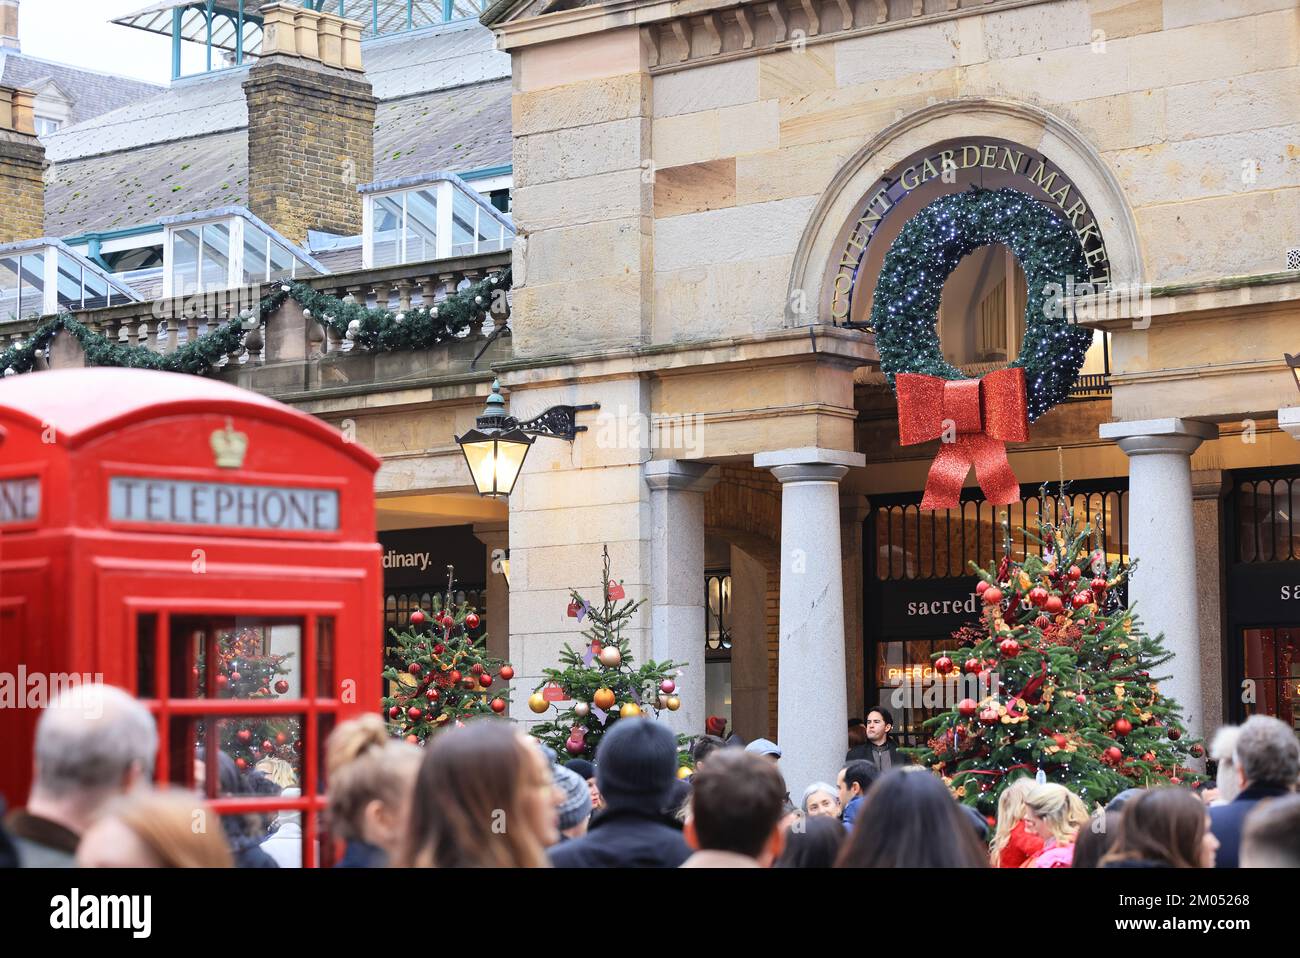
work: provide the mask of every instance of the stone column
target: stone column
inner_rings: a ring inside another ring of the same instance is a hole
[[[1211,737],[1222,722],[1224,711],[1223,658],[1223,600],[1225,596],[1221,543],[1223,534],[1223,500],[1231,485],[1228,474],[1218,469],[1192,471],[1191,477],[1196,548],[1197,602],[1200,627],[1200,661],[1202,666],[1203,684],[1200,699],[1204,724],[1201,733]]]
[[[1129,554],[1140,562],[1127,594],[1146,630],[1153,635],[1163,633],[1165,645],[1175,656],[1165,667],[1172,677],[1159,684],[1163,695],[1175,698],[1182,708],[1185,723],[1193,736],[1201,735],[1204,728],[1196,540],[1194,524],[1190,456],[1204,440],[1217,437],[1217,426],[1197,421],[1173,418],[1101,424],[1100,437],[1116,440],[1129,459]]]
[[[809,447],[756,454],[754,465],[771,470],[782,486],[778,707],[778,742],[785,752],[780,764],[790,794],[797,797],[809,783],[836,775],[847,749],[843,579],[840,522],[839,482],[852,466],[865,465],[865,457],[859,453]]]
[[[474,534],[485,545],[486,579],[487,585],[485,603],[488,611],[487,626],[487,651],[492,656],[508,661],[510,656],[509,623],[509,589],[507,580],[497,559],[498,555],[504,556],[509,546],[509,531],[508,522],[494,523],[476,523],[473,527]]]
[[[850,716],[862,716],[866,705],[864,683],[864,575],[863,548],[864,522],[870,510],[868,497],[857,493],[847,493],[841,496],[840,506],[841,524],[841,543],[843,554],[843,570],[847,711]]]
[[[650,490],[652,510],[651,563],[651,657],[657,661],[670,660],[689,663],[680,681],[680,709],[660,715],[676,732],[692,735],[703,734],[705,715],[705,592],[704,493],[717,482],[717,470],[708,464],[677,460],[653,460],[645,464],[645,481]]]

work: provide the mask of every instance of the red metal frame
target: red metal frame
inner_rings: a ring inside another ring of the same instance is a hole
[[[382,693],[382,576],[374,523],[373,477],[380,461],[324,423],[255,394],[196,377],[132,370],[91,369],[14,377],[0,384],[0,477],[39,476],[42,484],[39,521],[0,526],[0,672],[91,673],[138,694],[138,627],[144,614],[154,616],[153,697],[142,700],[157,718],[160,742],[156,773],[159,783],[173,780],[172,719],[204,718],[213,743],[220,719],[251,715],[295,715],[303,718],[299,798],[216,797],[217,749],[207,750],[209,803],[219,814],[297,810],[303,814],[303,865],[314,866],[324,800],[320,763],[322,726],[378,707]],[[171,696],[171,627],[178,616],[291,620],[300,627],[301,696],[293,699],[218,698],[209,667],[205,697]],[[186,481],[338,490],[338,528],[311,531],[112,522],[109,518],[109,477],[123,475]],[[12,807],[23,803],[29,782],[31,737],[38,710],[0,710],[0,787]],[[249,440],[240,468],[216,467],[209,437],[229,424]],[[332,688],[318,688],[318,629],[332,618]]]

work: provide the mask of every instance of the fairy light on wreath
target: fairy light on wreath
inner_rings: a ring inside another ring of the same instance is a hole
[[[1005,441],[1027,441],[1029,424],[1069,395],[1092,340],[1092,332],[1074,325],[1059,299],[1069,277],[1086,277],[1090,271],[1077,236],[1069,224],[1046,205],[1017,189],[974,189],[944,196],[928,204],[903,227],[885,256],[875,289],[870,322],[884,371],[899,397],[900,440],[905,446],[942,437],[948,424],[955,421],[957,440],[944,443],[929,475],[923,508],[954,508],[969,467],[974,464],[988,502],[1006,505],[1019,499],[1019,488],[1005,455]],[[945,281],[965,256],[995,242],[1011,249],[1026,275],[1025,334],[1019,355],[1007,368],[973,381],[944,359],[935,322]]]

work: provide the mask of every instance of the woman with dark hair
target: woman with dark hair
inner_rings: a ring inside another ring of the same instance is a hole
[[[829,868],[834,866],[838,855],[847,838],[848,834],[836,818],[822,815],[805,815],[786,830],[784,850],[773,866],[777,868]]]
[[[549,863],[544,849],[558,841],[558,807],[564,795],[555,785],[547,761],[534,740],[500,720],[484,719],[438,733],[427,748],[416,781],[405,864],[416,867],[543,867]]]
[[[1219,843],[1209,828],[1210,816],[1204,803],[1188,790],[1168,786],[1149,790],[1124,804],[1117,840],[1111,850],[1101,859],[1101,867],[1169,867],[1180,868],[1213,867]]]
[[[858,814],[861,825],[853,830],[836,863],[836,867],[920,868],[989,867],[988,851],[977,839],[969,821],[943,783],[922,767],[903,767],[889,772],[873,784]]]

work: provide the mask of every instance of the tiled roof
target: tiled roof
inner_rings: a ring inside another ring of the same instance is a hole
[[[52,177],[46,193],[46,232],[59,237],[153,223],[161,216],[247,203],[247,110],[241,85],[247,71],[233,70],[177,83],[159,94],[49,136],[45,141]],[[510,56],[494,51],[491,33],[470,20],[429,31],[368,42],[362,49],[368,77],[379,99],[375,135],[375,180],[385,180],[443,169],[459,172],[510,163],[511,153]]]
[[[77,68],[67,65],[14,53],[2,53],[0,57],[0,83],[9,86],[30,88],[39,81],[51,80],[73,101],[68,124],[78,124],[138,100],[155,96],[166,88],[140,81]]]

